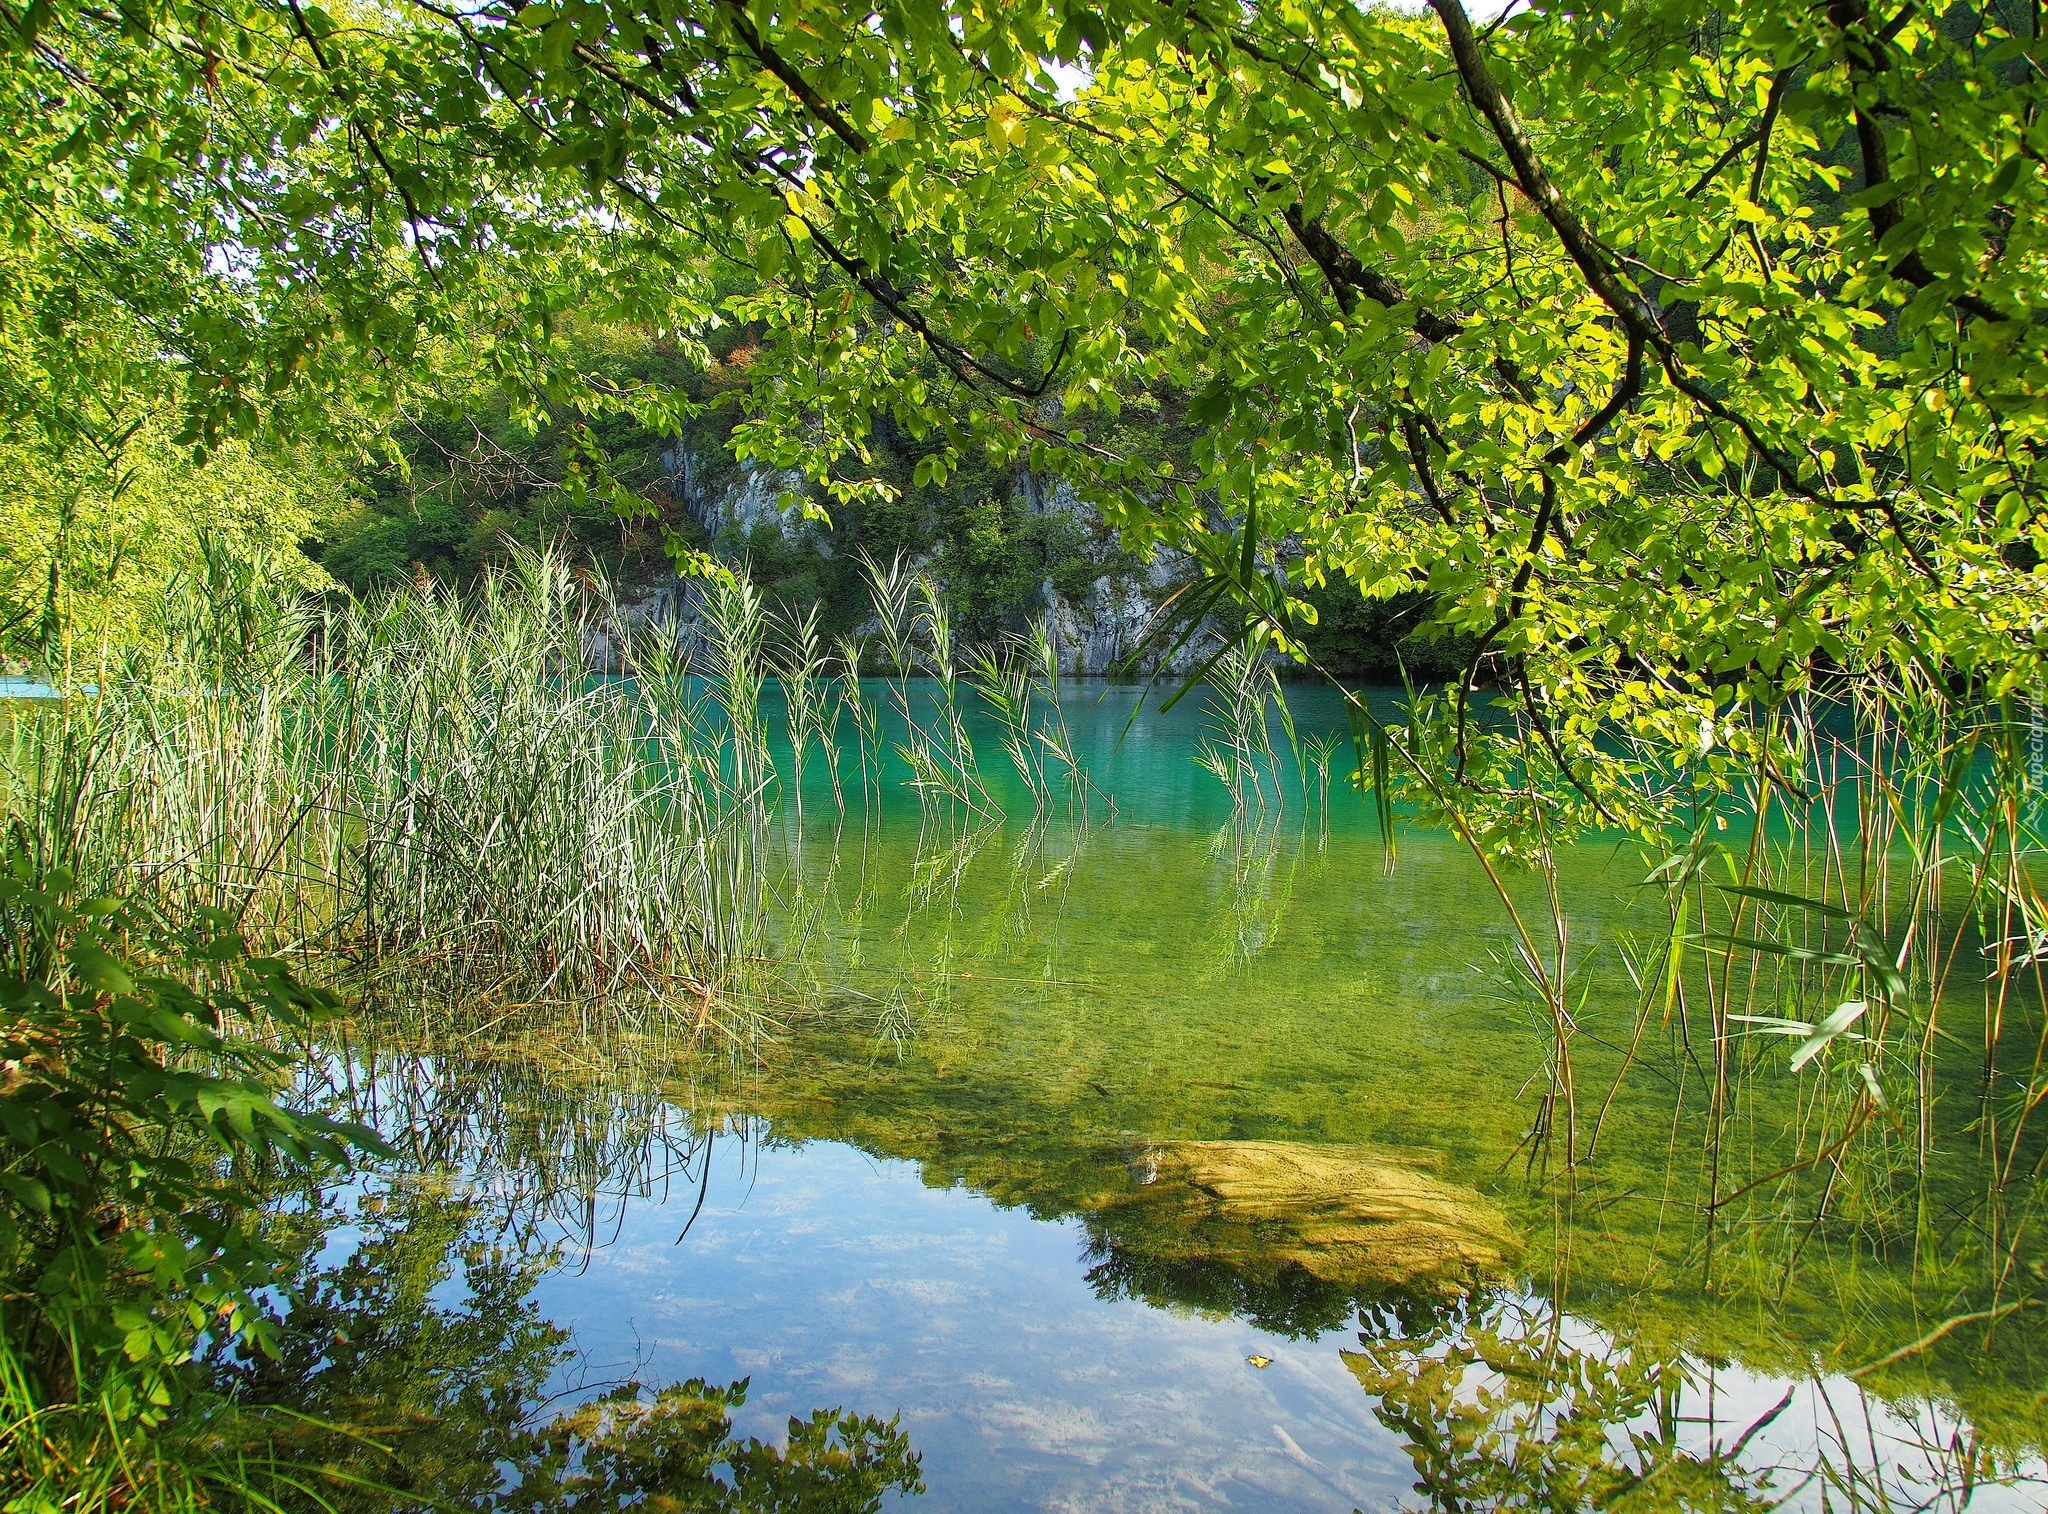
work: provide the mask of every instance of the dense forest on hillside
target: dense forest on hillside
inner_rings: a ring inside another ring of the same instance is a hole
[[[400,413],[349,434],[234,444],[197,465],[153,434],[129,437],[105,479],[44,478],[26,469],[0,523],[0,626],[17,659],[34,661],[59,619],[83,653],[150,634],[170,582],[191,567],[202,536],[259,556],[279,582],[314,592],[370,595],[397,584],[431,581],[462,588],[524,549],[560,549],[628,601],[677,583],[676,554],[700,551],[741,566],[776,603],[821,606],[823,634],[842,637],[870,619],[860,555],[923,565],[948,589],[964,635],[985,642],[1061,605],[1085,608],[1100,587],[1134,602],[1140,622],[1189,572],[1169,566],[1156,580],[1093,509],[1053,478],[971,459],[938,482],[918,481],[918,463],[938,450],[878,415],[872,436],[872,476],[891,488],[837,504],[798,471],[762,472],[733,457],[732,428],[745,413],[759,330],[739,325],[700,351],[684,351],[637,328],[578,327],[572,344],[576,369],[606,386],[658,385],[687,397],[691,414],[676,428],[648,427],[630,415],[557,404],[521,405],[474,372],[452,365]],[[1464,665],[1460,641],[1427,636],[1427,595],[1376,605],[1346,586],[1307,591],[1320,616],[1304,640],[1318,667],[1338,675],[1387,682],[1442,679]],[[1165,404],[1132,411],[1128,423],[1151,446],[1187,450]]]

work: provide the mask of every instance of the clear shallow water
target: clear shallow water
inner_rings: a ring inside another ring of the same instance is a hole
[[[1086,1235],[1077,1221],[1042,1221],[964,1188],[928,1188],[915,1162],[875,1159],[846,1144],[731,1148],[714,1165],[712,1196],[680,1244],[674,1204],[639,1210],[582,1275],[552,1277],[537,1293],[544,1311],[579,1319],[582,1347],[621,1362],[640,1355],[648,1377],[750,1378],[759,1390],[748,1405],[765,1435],[818,1403],[875,1405],[902,1414],[938,1507],[976,1509],[1189,1507],[1340,1508],[1379,1503],[1404,1480],[1397,1445],[1371,1425],[1358,1385],[1337,1356],[1234,1320],[1101,1298],[1086,1280]],[[1273,1358],[1263,1371],[1246,1361],[1257,1353]]]
[[[788,1147],[730,1142],[713,1162],[711,1194],[685,1237],[675,1235],[680,1202],[639,1206],[585,1268],[553,1274],[536,1293],[545,1314],[574,1321],[589,1367],[660,1380],[747,1377],[756,1388],[739,1428],[767,1437],[820,1403],[884,1406],[903,1417],[931,1490],[920,1505],[954,1510],[1385,1509],[1415,1505],[1416,1470],[1404,1434],[1384,1421],[1345,1356],[1361,1344],[1352,1328],[1306,1338],[1260,1328],[1225,1313],[1106,1297],[1089,1284],[1090,1240],[1079,1222],[1038,1220],[963,1187],[931,1189],[916,1163],[878,1159],[835,1141]],[[1897,1412],[1838,1376],[1789,1385],[1769,1375],[1697,1362],[1669,1418],[1683,1450],[1702,1460],[1743,1440],[1740,1481],[1797,1497],[1820,1451],[1851,1465],[1886,1456],[1894,1493],[1931,1490],[1923,1445],[1953,1439],[1957,1421],[1937,1410]],[[1602,1360],[1616,1352],[1611,1335],[1566,1317],[1566,1346]],[[1516,1292],[1509,1305],[1534,1335],[1560,1323],[1539,1298]],[[1979,1490],[1973,1508],[2039,1508],[2039,1490]],[[1648,1413],[1614,1425],[1615,1451],[1626,1456],[1625,1430],[1658,1428]]]
[[[489,1028],[357,1047],[353,1072],[387,1129],[409,1131],[419,1165],[451,1170],[468,1206],[453,1234],[561,1256],[533,1276],[529,1306],[571,1332],[571,1355],[549,1368],[547,1392],[572,1399],[616,1378],[751,1380],[739,1428],[774,1438],[788,1417],[830,1405],[900,1419],[924,1461],[927,1507],[969,1510],[1580,1506],[1831,1506],[2041,1508],[2041,1327],[2028,1315],[1947,1335],[1858,1381],[1848,1377],[1973,1307],[1967,1267],[1915,1278],[1911,1242],[1842,1204],[1818,1224],[1802,1209],[1701,1221],[1702,1118],[1681,1027],[1660,1027],[1603,1117],[1601,1161],[1572,1188],[1545,1179],[1526,1146],[1549,1027],[1514,984],[1504,917],[1472,862],[1442,838],[1410,834],[1392,875],[1356,802],[1323,821],[1299,787],[1263,825],[1231,827],[1221,787],[1189,760],[1201,717],[1193,704],[1125,726],[1127,690],[1075,716],[1118,823],[961,831],[891,786],[878,819],[835,824],[827,789],[813,773],[804,828],[783,827],[767,957],[709,1052],[652,1026]],[[1617,949],[1639,931],[1638,858],[1589,847],[1565,866],[1572,952],[1589,973],[1578,1056],[1591,1121],[1635,1011]],[[1806,1091],[1777,1060],[1752,1072],[1745,1156],[1763,1172]],[[1937,1214],[1967,1214],[1970,1110],[1944,1109]],[[1335,724],[1337,705],[1304,699],[1298,725]],[[461,1268],[436,1295],[463,1309]]]

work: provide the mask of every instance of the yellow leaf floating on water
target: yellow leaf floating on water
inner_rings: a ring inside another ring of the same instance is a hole
[[[1261,1354],[1252,1354],[1246,1358],[1249,1364],[1258,1369],[1263,1369],[1271,1365],[1272,1358]]]

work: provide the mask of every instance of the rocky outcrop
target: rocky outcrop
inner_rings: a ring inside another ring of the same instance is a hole
[[[1163,551],[1137,569],[1107,547],[1099,561],[1103,570],[1080,596],[1062,595],[1048,579],[1041,598],[1062,671],[1075,676],[1101,676],[1114,670],[1140,643],[1160,603],[1182,579],[1186,562]],[[704,455],[680,443],[663,455],[670,492],[698,524],[713,537],[734,531],[750,537],[766,526],[829,557],[835,548],[831,533],[782,500],[805,493],[805,480],[794,470],[775,470]],[[631,624],[668,627],[685,639],[693,635],[698,590],[671,572],[646,583],[619,606]],[[1091,540],[1107,542],[1098,513],[1065,481],[1024,473],[1016,476],[1013,498],[1027,514],[1072,516]],[[1198,637],[1177,651],[1162,671],[1170,673],[1194,667],[1214,646]]]
[[[1078,602],[1057,596],[1049,583],[1045,591],[1051,635],[1063,670],[1075,676],[1100,676],[1114,669],[1139,646],[1153,622],[1159,605],[1179,581],[1183,565],[1162,552],[1148,564],[1140,580],[1108,575],[1095,581],[1087,598]],[[1197,637],[1179,649],[1163,664],[1166,673],[1182,672],[1198,664],[1215,643]]]
[[[1474,1275],[1498,1274],[1521,1249],[1507,1218],[1489,1199],[1429,1172],[1429,1154],[1283,1141],[1182,1141],[1152,1145],[1128,1162],[1131,1190],[1104,1198],[1100,1210],[1141,1214],[1146,1232],[1159,1245],[1240,1266],[1277,1261],[1291,1263],[1324,1282],[1351,1288],[1374,1286],[1413,1290],[1456,1285]]]

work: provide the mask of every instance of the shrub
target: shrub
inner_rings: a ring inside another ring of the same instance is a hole
[[[175,930],[111,898],[80,899],[67,870],[39,871],[18,841],[0,859],[0,1292],[0,1324],[27,1390],[43,1405],[76,1403],[113,1392],[108,1411],[149,1421],[169,1408],[196,1341],[210,1333],[246,1337],[261,1347],[265,1321],[256,1294],[279,1281],[278,1257],[249,1219],[267,1186],[347,1161],[352,1149],[377,1149],[376,1138],[363,1129],[285,1108],[275,1096],[291,1057],[287,1041],[336,1009],[332,997],[298,983],[277,959],[252,956],[227,915],[209,909]]]

